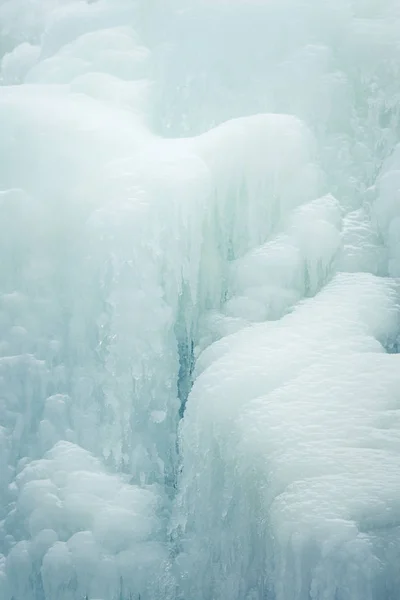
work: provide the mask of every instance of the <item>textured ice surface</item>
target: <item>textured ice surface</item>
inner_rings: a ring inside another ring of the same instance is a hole
[[[397,356],[384,354],[383,346],[397,328],[397,291],[391,283],[366,275],[338,275],[313,301],[309,299],[279,321],[254,325],[224,338],[204,351],[198,362],[198,377],[189,398],[181,432],[184,457],[189,468],[183,470],[179,517],[186,530],[185,540],[189,551],[189,573],[201,570],[200,579],[189,575],[188,596],[198,594],[197,581],[208,582],[208,594],[214,581],[218,581],[218,597],[227,597],[235,589],[242,598],[260,585],[260,573],[268,573],[264,584],[276,598],[336,598],[373,597],[373,588],[386,579],[392,595],[398,584],[397,568],[382,561],[382,547],[390,545],[394,526],[399,520],[399,470],[397,415],[399,407],[395,391],[399,384]],[[229,564],[229,578],[225,573]]]
[[[400,588],[400,432],[398,388],[400,236],[399,55],[400,12],[396,0],[213,0],[0,0],[0,600],[397,600]]]
[[[165,548],[159,542],[160,524],[156,517],[159,496],[156,490],[140,488],[129,484],[129,480],[106,472],[98,460],[80,447],[68,442],[59,442],[41,459],[23,466],[17,476],[14,487],[16,500],[15,508],[4,521],[3,527],[9,538],[10,550],[5,565],[12,597],[35,598],[43,593],[46,598],[68,597],[72,598],[97,597],[101,594],[108,598],[117,597],[121,590],[121,577],[124,582],[124,593],[147,596],[149,587],[155,586],[156,574],[165,558]],[[148,569],[154,570],[154,582],[144,577],[143,572]],[[40,566],[40,579],[36,570]]]

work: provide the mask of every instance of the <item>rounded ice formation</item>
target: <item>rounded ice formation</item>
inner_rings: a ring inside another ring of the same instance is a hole
[[[0,600],[396,600],[399,588],[399,349],[400,175],[398,80],[400,15],[396,0],[272,0],[221,2],[202,0],[0,0]]]

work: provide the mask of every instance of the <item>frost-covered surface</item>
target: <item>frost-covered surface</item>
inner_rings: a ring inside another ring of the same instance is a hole
[[[397,292],[392,283],[366,275],[341,274],[312,300],[308,300],[278,322],[258,324],[226,337],[206,349],[198,363],[198,375],[189,399],[182,427],[183,456],[190,467],[183,472],[178,517],[186,532],[182,561],[189,561],[189,573],[200,573],[200,578],[189,576],[187,598],[203,594],[197,586],[206,584],[206,597],[213,597],[212,585],[215,580],[218,597],[227,598],[237,590],[238,597],[251,597],[262,589],[267,596],[281,599],[306,597],[347,599],[381,597],[387,584],[387,597],[395,597],[400,582],[395,564],[390,565],[385,554],[393,543],[394,531],[399,519],[398,401],[396,395],[400,380],[397,355],[386,355],[382,346],[397,327]]]
[[[399,367],[400,185],[399,55],[400,11],[396,0],[136,0],[0,0],[0,599],[9,600],[397,600],[400,593],[400,474]]]

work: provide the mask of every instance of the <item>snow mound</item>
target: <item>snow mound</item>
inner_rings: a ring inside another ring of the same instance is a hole
[[[385,580],[388,591],[398,586],[397,551],[389,556],[386,549],[394,534],[391,527],[399,518],[400,487],[397,475],[400,464],[398,449],[399,426],[396,390],[399,384],[398,355],[386,355],[384,349],[398,330],[398,287],[393,281],[380,279],[367,274],[339,274],[314,298],[307,300],[279,321],[254,325],[214,343],[200,356],[197,366],[198,377],[189,396],[181,433],[183,460],[178,528],[186,541],[181,558],[184,569],[189,569],[188,594],[197,594],[191,569],[199,570],[208,590],[218,580],[217,597],[226,598],[232,589],[239,590],[238,597],[245,597],[261,585],[260,572],[264,583],[278,599],[315,597],[357,599],[370,598]]]

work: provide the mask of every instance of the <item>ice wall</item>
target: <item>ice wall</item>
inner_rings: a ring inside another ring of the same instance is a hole
[[[213,54],[217,67],[195,74],[184,94],[194,93],[184,123],[209,117],[203,106],[210,103],[218,112],[235,111],[250,110],[259,102],[273,110],[295,112],[312,127],[328,187],[334,194],[302,205],[262,243],[231,263],[227,298],[220,308],[206,313],[194,378],[180,432],[183,461],[174,524],[177,537],[182,540],[178,564],[186,597],[305,599],[397,598],[399,588],[398,471],[399,466],[396,381],[398,336],[398,286],[386,276],[398,277],[398,179],[397,174],[398,96],[390,73],[397,74],[395,37],[399,29],[398,10],[394,3],[298,3],[253,3],[251,8],[235,2],[236,15],[252,14],[248,22],[235,18],[225,5],[214,9],[219,15],[209,16],[198,2],[195,11],[205,19],[220,19],[205,53]],[[249,48],[235,45],[249,22],[254,23],[254,14],[273,40],[270,45],[253,35],[250,53],[262,58],[262,76],[256,63],[249,73],[227,71],[233,53],[238,65]],[[227,107],[224,88],[239,91]],[[237,72],[246,90],[234,83]],[[258,90],[249,101],[246,89]],[[192,47],[191,34],[186,35],[188,49]]]
[[[398,335],[398,92],[396,86],[399,12],[395,2],[237,1],[146,2],[126,0],[4,0],[0,2],[0,224],[0,595],[3,600],[254,599],[395,600],[399,588],[398,487],[397,359]]]
[[[204,351],[198,363],[198,375],[188,401],[181,431],[184,458],[178,527],[184,527],[183,570],[189,573],[186,597],[206,596],[248,598],[362,598],[395,597],[399,584],[397,566],[399,549],[395,542],[399,507],[397,403],[395,391],[399,385],[396,355],[386,355],[382,347],[397,328],[398,292],[391,283],[366,275],[341,274],[321,292],[275,323],[259,323],[224,338]],[[387,557],[388,548],[393,547],[393,556]],[[190,575],[201,572],[199,578]]]

